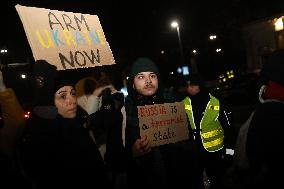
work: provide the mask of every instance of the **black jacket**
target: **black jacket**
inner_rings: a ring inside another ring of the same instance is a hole
[[[118,92],[111,95],[110,93],[103,93],[102,98],[102,105],[100,110],[94,113],[95,119],[94,130],[96,141],[102,143],[106,144],[106,150],[104,158],[108,171],[113,172],[124,172],[126,169],[126,160],[127,162],[125,148],[123,144],[122,135],[122,127],[123,117],[121,109],[124,105],[124,97],[122,93]],[[100,133],[101,136],[99,136],[95,133]],[[104,141],[98,141],[102,139]]]
[[[58,114],[54,119],[45,119],[35,114],[34,113],[28,125],[26,133],[20,145],[20,158],[24,169],[28,177],[32,179],[37,189],[38,188],[55,188],[59,187],[66,188],[86,188],[91,186],[95,187],[97,186],[107,188],[108,186],[108,182],[103,160],[102,159],[96,145],[91,139],[87,130],[83,126],[84,120],[78,117],[71,119],[64,118]]]
[[[246,150],[250,166],[253,172],[254,178],[251,182],[252,186],[256,187],[271,188],[275,188],[282,185],[282,174],[279,174],[283,167],[283,159],[284,159],[282,151],[283,145],[283,135],[284,129],[283,124],[284,106],[284,102],[267,102],[258,105],[256,109],[249,128],[248,130]]]
[[[141,188],[180,188],[186,186],[194,188],[200,188],[202,181],[196,173],[196,160],[195,155],[193,152],[192,138],[186,141],[180,142],[173,144],[168,144],[157,147],[153,147],[150,152],[139,157],[132,157],[131,149],[133,144],[140,136],[139,121],[137,111],[137,106],[155,104],[168,103],[177,101],[170,95],[164,95],[161,90],[155,95],[151,97],[147,97],[141,96],[134,91],[129,93],[126,99],[126,141],[126,146],[130,160],[128,161],[129,165],[129,173],[130,187]],[[167,96],[172,98],[164,98]]]

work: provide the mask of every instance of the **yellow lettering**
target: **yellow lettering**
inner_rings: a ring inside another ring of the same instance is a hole
[[[54,47],[54,44],[52,40],[49,32],[45,29],[44,31],[45,35],[47,38],[47,43],[44,41],[39,31],[36,31],[36,34],[42,46],[46,48]]]

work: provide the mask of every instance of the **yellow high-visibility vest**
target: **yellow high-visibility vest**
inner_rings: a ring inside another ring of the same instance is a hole
[[[200,133],[202,141],[202,143],[204,147],[207,151],[212,152],[217,151],[223,148],[224,144],[223,145],[224,137],[224,131],[218,119],[220,107],[219,104],[219,100],[210,94],[210,100],[207,105],[203,116],[200,122]],[[191,103],[191,99],[187,96],[183,101],[185,105],[185,107],[186,113],[190,123],[192,129],[196,131],[196,126],[194,120],[193,112]]]

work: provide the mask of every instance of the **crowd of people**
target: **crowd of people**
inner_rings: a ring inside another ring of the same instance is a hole
[[[127,83],[128,94],[126,98],[114,86],[112,81],[106,76],[84,78],[79,82],[74,80],[67,71],[57,71],[55,66],[43,60],[33,63],[34,87],[34,99],[32,111],[28,120],[23,118],[23,109],[12,89],[6,87],[3,76],[0,70],[0,103],[4,122],[0,132],[1,176],[6,181],[0,183],[4,187],[18,186],[36,189],[61,187],[90,188],[110,188],[114,189],[129,188],[179,188],[212,189],[233,188],[238,179],[233,179],[229,186],[226,179],[231,179],[228,174],[238,174],[239,170],[233,160],[239,147],[236,142],[238,131],[233,124],[230,108],[227,104],[207,90],[200,74],[192,74],[174,91],[164,89],[160,72],[156,64],[148,58],[142,57],[133,62]],[[280,152],[281,136],[280,118],[284,114],[283,102],[284,98],[283,81],[283,53],[275,52],[268,60],[261,73],[265,78],[265,85],[261,88],[260,99],[261,103],[254,113],[247,131],[246,150],[241,152],[246,153],[249,162],[250,180],[242,187],[270,186],[281,183],[281,178],[275,176],[275,172],[282,157]],[[152,146],[149,138],[140,132],[139,119],[137,106],[143,106],[168,103],[183,102],[187,120],[188,139],[158,146]],[[84,90],[79,94],[75,92],[80,88]]]

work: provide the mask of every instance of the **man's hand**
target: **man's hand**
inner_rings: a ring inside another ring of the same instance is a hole
[[[6,89],[5,83],[4,83],[2,71],[0,69],[0,92],[4,92]]]
[[[147,136],[143,136],[143,137],[140,138],[142,139],[137,139],[133,145],[132,148],[132,152],[134,157],[142,156],[143,155],[151,151],[151,147],[148,139]]]

